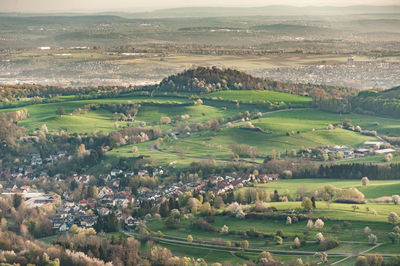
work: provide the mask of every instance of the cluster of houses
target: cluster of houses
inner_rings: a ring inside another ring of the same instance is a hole
[[[210,191],[217,195],[223,193],[236,189],[255,181],[262,182],[270,182],[278,179],[278,174],[265,174],[256,176],[252,175],[246,175],[234,177],[230,176],[217,176],[209,178],[199,183],[192,182],[186,183],[174,183],[168,186],[151,189],[147,187],[139,187],[137,196],[132,195],[130,192],[121,190],[116,182],[120,176],[133,176],[133,172],[114,169],[108,174],[101,174],[99,177],[103,179],[108,185],[102,186],[98,188],[98,199],[90,198],[74,202],[68,198],[68,195],[64,195],[65,199],[65,203],[57,210],[57,214],[52,218],[53,222],[53,229],[60,231],[67,231],[74,223],[84,228],[93,226],[92,222],[97,219],[97,215],[104,216],[114,212],[122,225],[126,228],[133,228],[144,221],[140,219],[124,213],[121,211],[129,205],[133,207],[138,207],[142,201],[148,200],[155,204],[160,204],[163,198],[176,197],[183,193],[190,192],[208,193]],[[76,175],[71,178],[82,184],[86,184],[93,176]],[[157,169],[152,172],[154,176],[159,175],[163,173],[162,169]],[[136,175],[148,175],[149,173],[145,170],[141,170]]]
[[[174,183],[170,185],[151,189],[151,188],[144,186],[138,188],[136,195],[133,195],[131,191],[127,191],[121,185],[121,178],[135,176],[160,176],[164,174],[164,170],[160,167],[149,172],[148,170],[140,170],[136,172],[117,169],[113,169],[107,174],[100,174],[99,178],[104,181],[102,186],[97,187],[97,194],[95,197],[83,199],[75,201],[72,195],[65,191],[62,196],[55,193],[47,193],[39,192],[29,186],[18,186],[9,182],[10,185],[4,189],[0,188],[4,192],[0,194],[6,195],[21,194],[25,199],[25,203],[27,207],[39,207],[49,204],[58,203],[56,213],[51,219],[54,231],[67,231],[74,224],[84,228],[93,227],[96,223],[99,216],[104,216],[114,213],[124,228],[132,228],[144,222],[140,219],[132,216],[123,211],[126,207],[139,207],[142,201],[150,201],[154,204],[160,204],[163,198],[176,197],[183,193],[190,192],[194,192],[205,193],[212,192],[216,195],[228,192],[246,185],[253,181],[262,182],[269,182],[279,179],[277,174],[268,175],[262,174],[257,176],[251,175],[229,176],[217,176],[211,177],[200,182],[178,183]],[[95,178],[93,175],[75,174],[62,181],[70,182],[74,181],[82,186],[88,186],[94,184]],[[55,180],[61,181],[59,176],[54,176]],[[11,174],[10,168],[3,173]],[[40,176],[49,178],[47,174],[43,174]],[[14,177],[24,176],[20,173]],[[40,158],[34,155],[33,158]]]
[[[38,192],[27,185],[25,185],[18,187],[18,186],[14,184],[15,185],[10,185],[6,187],[4,192],[0,194],[1,195],[9,195],[13,196],[14,194],[18,194],[22,196],[23,197],[25,202],[25,206],[29,208],[42,207],[46,205],[51,204],[61,203],[61,196],[55,193],[50,193]]]
[[[392,148],[385,148],[385,143],[381,141],[367,141],[360,147],[355,149],[347,146],[340,146],[338,145],[325,147],[320,151],[324,154],[329,154],[327,155],[336,154],[340,152],[341,152],[343,156],[344,159],[361,158],[367,156],[379,154],[383,154],[392,153],[396,152],[396,150]]]
[[[381,141],[366,141],[363,145],[363,146],[359,148],[354,151],[359,157],[362,157],[375,154],[386,154],[396,152],[396,150],[392,148],[387,148],[385,147],[385,143]]]
[[[57,154],[51,155],[43,159],[42,159],[40,154],[36,153],[31,154],[31,164],[29,164],[33,167],[42,165],[44,163],[55,163],[60,160],[64,159],[67,157],[67,153],[64,151],[59,151]]]

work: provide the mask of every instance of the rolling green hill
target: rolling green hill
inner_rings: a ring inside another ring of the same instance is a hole
[[[265,102],[278,103],[283,102],[292,106],[298,106],[300,107],[311,106],[311,98],[309,97],[300,96],[291,94],[272,91],[264,90],[263,91],[251,90],[247,91],[243,90],[231,90],[227,91],[223,91],[215,92],[207,94],[202,97],[209,99],[214,99],[230,101],[235,101],[247,103],[260,103]]]
[[[351,102],[354,111],[363,113],[384,115],[393,117],[400,118],[400,86],[391,89],[377,92],[373,91],[365,91],[361,92],[355,97],[353,97]]]

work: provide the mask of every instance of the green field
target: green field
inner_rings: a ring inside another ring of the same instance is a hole
[[[352,119],[354,125],[360,125],[362,128],[370,130],[378,130],[374,123],[378,121],[379,125],[378,132],[386,133],[397,134],[400,129],[400,120],[380,118],[354,114],[344,115],[329,113],[314,109],[302,109],[300,110],[286,110],[275,112],[265,113],[261,119],[251,121],[253,125],[261,130],[252,130],[241,128],[245,124],[244,122],[235,124],[233,128],[223,128],[217,132],[208,132],[188,138],[182,139],[166,144],[161,147],[162,151],[172,154],[176,152],[176,146],[187,156],[209,158],[210,156],[219,159],[228,160],[231,152],[231,143],[245,144],[257,147],[261,154],[261,157],[269,155],[274,151],[284,153],[293,149],[309,148],[313,147],[331,145],[343,145],[355,147],[359,146],[368,140],[373,140],[377,138],[342,129],[327,130],[327,125],[340,123],[345,118]],[[371,158],[373,162],[377,158]]]
[[[314,241],[316,233],[321,232],[325,237],[334,237],[341,241],[338,247],[328,250],[328,254],[336,253],[345,254],[358,254],[372,248],[367,254],[381,253],[386,254],[398,254],[400,249],[400,243],[392,244],[387,234],[392,231],[393,226],[388,222],[387,217],[390,212],[400,213],[400,206],[392,203],[374,203],[370,200],[367,204],[358,205],[359,209],[353,211],[352,204],[316,202],[316,208],[309,214],[315,218],[324,217],[325,222],[324,228],[307,228],[307,219],[289,224],[284,220],[264,218],[248,218],[240,219],[222,214],[223,209],[216,210],[214,221],[210,222],[213,227],[219,229],[225,225],[229,227],[229,232],[244,232],[252,229],[273,236],[279,229],[284,232],[283,245],[277,245],[273,239],[230,234],[211,233],[192,227],[190,221],[182,217],[177,228],[167,228],[163,222],[153,218],[146,224],[151,231],[161,231],[164,235],[162,245],[168,247],[176,254],[200,254],[210,262],[219,261],[220,257],[229,262],[240,262],[240,257],[235,256],[236,252],[222,251],[227,240],[232,243],[246,239],[249,243],[249,249],[242,253],[245,257],[258,256],[250,249],[270,251],[282,260],[288,263],[293,257],[300,258],[304,261],[316,261],[312,256],[295,254],[298,252],[318,252],[318,246]],[[397,194],[400,190],[400,180],[371,181],[370,185],[362,186],[360,180],[320,179],[290,179],[277,181],[269,183],[256,185],[259,188],[263,188],[270,192],[278,190],[280,195],[295,195],[300,187],[305,187],[309,193],[323,186],[329,184],[339,188],[356,188],[363,192],[367,199],[371,199],[388,195]],[[293,202],[269,202],[269,206],[277,208],[277,214],[286,214],[292,210],[302,210],[301,201]],[[203,249],[200,244],[193,246],[184,245],[186,238],[190,233],[193,237],[195,243],[214,243],[218,240],[223,245],[214,250]],[[364,231],[366,225],[370,228],[373,234],[377,236],[379,245],[375,246],[369,243]],[[306,239],[308,243],[298,249],[293,249],[293,240],[296,236]],[[330,264],[345,257],[328,255]],[[339,265],[354,265],[355,260],[350,258]],[[169,242],[175,240],[183,242],[179,245]],[[293,252],[293,255],[284,255],[279,252]],[[345,226],[344,222],[349,222],[349,226]],[[334,225],[340,229],[333,229]]]
[[[175,153],[177,147],[184,151],[184,155],[189,156],[195,156],[205,158],[210,157],[214,157],[218,159],[228,160],[231,152],[231,143],[244,144],[257,147],[261,154],[261,157],[272,154],[272,151],[284,153],[293,149],[298,150],[305,147],[313,147],[331,145],[347,145],[358,146],[366,141],[376,138],[364,136],[350,131],[341,129],[329,130],[322,130],[297,134],[290,136],[279,134],[270,134],[258,131],[251,131],[247,129],[243,129],[238,127],[232,128],[224,128],[217,132],[209,132],[189,138],[179,139],[163,145],[160,150],[169,153]],[[299,124],[300,127],[304,126]]]
[[[128,102],[135,103],[151,102],[168,103],[172,102],[185,103],[190,101],[186,99],[176,98],[154,98],[132,97],[126,97],[122,98],[97,99],[91,100],[78,100],[53,103],[31,105],[19,108],[1,109],[0,112],[9,112],[22,109],[27,109],[29,114],[29,118],[19,122],[19,126],[23,126],[30,132],[41,128],[42,124],[46,124],[50,132],[65,130],[71,133],[88,133],[100,130],[107,132],[115,131],[114,123],[112,120],[112,113],[105,111],[93,111],[85,114],[77,115],[70,115],[74,109],[81,108],[88,104],[106,104],[128,103]],[[59,106],[63,106],[67,115],[59,116],[55,113]],[[119,124],[123,126],[124,122]]]
[[[263,101],[268,101],[272,103],[277,103],[284,102],[289,105],[294,106],[309,106],[312,100],[310,97],[306,97],[290,94],[272,91],[264,90],[266,91],[248,90],[231,90],[227,91],[223,91],[215,92],[208,94],[203,97],[210,99],[216,98],[229,101],[233,101],[236,100],[247,103],[253,103]]]
[[[390,196],[400,193],[400,180],[371,180],[369,185],[363,187],[360,180],[332,179],[290,179],[288,180],[280,180],[276,182],[272,182],[265,184],[259,184],[255,186],[259,188],[263,188],[269,192],[274,192],[272,191],[277,190],[283,195],[289,195],[295,198],[297,194],[299,188],[305,189],[306,191],[310,193],[329,184],[338,188],[348,189],[349,188],[356,188],[364,194],[366,199],[374,199],[383,196]],[[246,187],[241,189],[247,189]]]

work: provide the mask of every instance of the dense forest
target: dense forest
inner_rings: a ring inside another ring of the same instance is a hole
[[[132,89],[131,87],[117,86],[108,86],[86,87],[70,87],[52,86],[33,84],[22,84],[18,85],[0,85],[0,102],[4,102],[27,98],[32,98],[36,97],[41,98],[50,98],[56,96],[79,95],[87,95],[93,93],[117,93],[124,92],[128,91]]]
[[[355,163],[353,164],[348,164],[334,165],[326,166],[322,165],[318,168],[316,167],[306,168],[293,172],[293,178],[321,178],[344,179],[360,179],[364,176],[368,176],[368,178],[375,180],[382,180],[399,179],[400,164],[379,165],[375,164],[359,164]]]
[[[372,91],[366,91],[360,92],[357,96],[352,98],[352,106],[354,111],[359,113],[384,115],[400,118],[400,86],[387,90],[378,92]]]

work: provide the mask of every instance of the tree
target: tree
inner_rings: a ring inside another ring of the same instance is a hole
[[[369,184],[370,182],[368,177],[363,177],[361,180],[363,186],[365,186]]]
[[[297,236],[294,240],[294,245],[296,248],[300,248],[301,246],[301,242],[299,238]]]
[[[317,219],[314,225],[315,228],[319,228],[319,229],[324,227],[324,223],[321,219]]]
[[[229,231],[229,227],[226,225],[222,226],[222,227],[220,231],[222,234],[227,234]]]
[[[212,213],[212,211],[211,206],[209,202],[204,202],[206,203],[203,203],[200,209],[200,211],[201,215],[206,216],[211,215]]]
[[[43,124],[41,128],[44,133],[48,133],[48,129],[46,124]]]
[[[246,240],[240,242],[240,247],[243,249],[248,249],[249,247],[249,242]]]
[[[288,179],[292,178],[293,174],[292,171],[288,170],[285,170],[281,173],[280,177],[283,179]]]
[[[395,232],[390,232],[388,235],[389,239],[391,240],[393,244],[397,242],[400,238],[400,234]]]
[[[377,236],[373,234],[369,234],[371,235],[368,235],[368,242],[371,244],[376,244],[377,242]]]
[[[385,162],[391,162],[393,158],[393,154],[389,153],[390,154],[386,154],[384,157]]]
[[[398,195],[393,195],[392,197],[392,201],[395,205],[399,204],[400,200],[400,196]]]
[[[311,197],[312,205],[313,209],[317,208],[316,207],[316,201],[314,196]]]
[[[164,200],[161,204],[159,210],[159,212],[162,217],[166,217],[168,216],[170,212],[169,207],[169,202],[166,200]]]
[[[315,257],[321,260],[322,263],[324,263],[328,262],[328,258],[327,260],[328,254],[325,252],[318,252],[314,254],[314,258]]]
[[[302,208],[306,211],[308,211],[312,210],[313,207],[312,202],[310,199],[311,198],[305,197],[304,197],[301,204]]]
[[[56,114],[60,116],[65,115],[66,114],[63,106],[59,106],[56,111]]]
[[[309,219],[307,223],[307,227],[310,228],[312,228],[314,225],[313,221],[310,219]]]
[[[98,188],[95,186],[90,186],[88,189],[88,197],[91,198],[98,198]]]
[[[366,257],[364,256],[358,256],[356,262],[355,266],[369,266],[369,264]]]
[[[279,191],[275,190],[274,191],[273,201],[278,202],[280,201],[280,197],[278,192]]]
[[[170,124],[171,123],[171,119],[168,117],[161,117],[160,119],[160,123],[163,124]]]
[[[132,153],[134,154],[138,153],[138,147],[137,146],[133,146],[132,149]]]
[[[383,261],[383,257],[381,255],[377,254],[369,254],[365,256],[367,260],[368,264],[368,265],[373,266],[378,266],[382,265]]]
[[[23,202],[23,198],[22,195],[18,194],[14,194],[13,199],[13,205],[16,210]]]
[[[367,225],[364,229],[364,234],[367,236],[371,234],[373,232],[371,230]]]
[[[323,242],[325,239],[322,233],[320,232],[318,233],[317,233],[315,237],[316,237],[316,241],[319,243]]]
[[[187,237],[187,242],[192,243],[193,241],[193,236],[189,234]]]
[[[400,218],[397,213],[393,212],[390,212],[389,216],[388,214],[388,219],[389,223],[393,224],[394,225],[398,223],[400,219]]]
[[[213,206],[218,209],[224,207],[225,204],[221,196],[218,196],[214,199]]]

